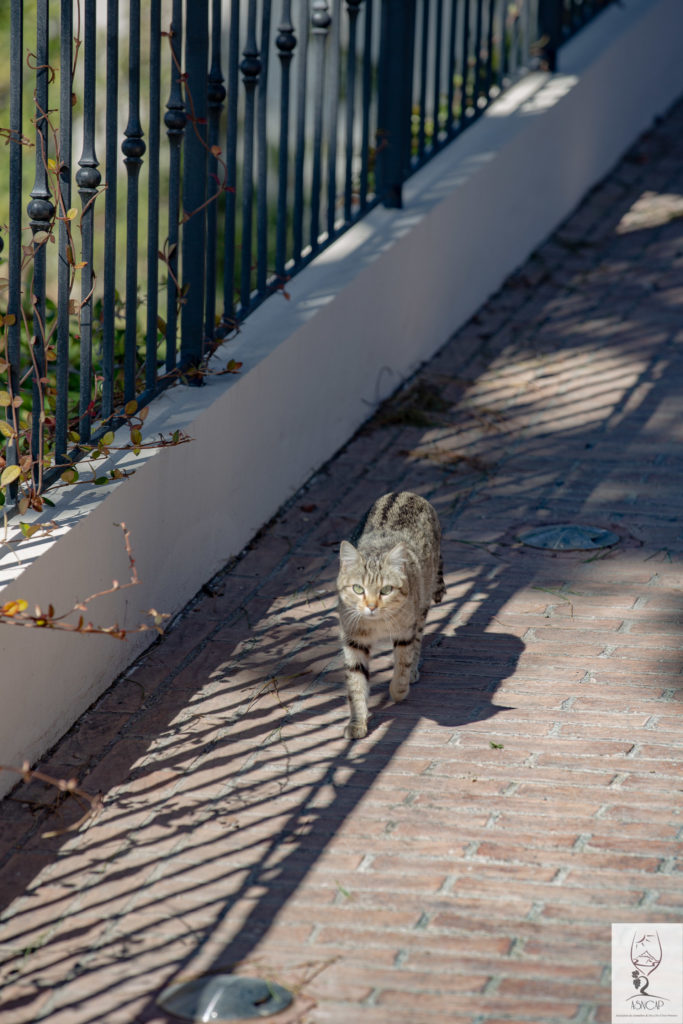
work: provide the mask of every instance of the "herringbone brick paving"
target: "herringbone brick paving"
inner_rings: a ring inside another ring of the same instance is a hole
[[[162,987],[180,975],[232,968],[296,987],[296,1006],[278,1019],[316,1024],[490,1024],[610,1021],[610,923],[683,921],[681,765],[683,394],[683,106],[678,106],[640,142],[602,185],[430,364],[275,518],[240,559],[206,587],[166,636],[86,713],[40,768],[104,793],[103,813],[80,832],[52,835],[81,812],[36,781],[20,786],[0,809],[2,1024],[164,1023],[156,1000]],[[343,740],[345,710],[332,595],[338,543],[380,492],[411,488],[432,499],[444,524],[447,597],[430,613],[421,680],[402,706],[388,702],[386,658],[376,665],[373,729],[363,741]],[[601,552],[547,553],[520,544],[522,528],[559,520],[608,527],[621,537],[618,546]]]

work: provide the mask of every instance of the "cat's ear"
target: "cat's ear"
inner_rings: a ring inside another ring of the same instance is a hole
[[[347,571],[351,571],[358,567],[360,560],[359,553],[353,545],[344,539],[340,546],[340,565],[343,570]]]
[[[408,559],[408,551],[404,542],[400,542],[387,553],[384,560],[386,566],[391,569],[401,573],[404,572],[406,563]]]

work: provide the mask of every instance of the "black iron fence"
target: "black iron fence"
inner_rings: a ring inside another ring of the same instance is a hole
[[[288,279],[377,202],[400,206],[403,180],[468,126],[504,88],[531,67],[552,67],[561,42],[610,0],[191,0],[124,0],[6,0],[0,13],[0,31],[9,44],[9,63],[0,74],[0,130],[6,143],[0,154],[0,403],[6,414],[0,421],[0,496],[36,506],[47,475],[62,472],[84,451],[102,449],[120,415],[134,415],[171,379],[200,384],[206,354],[270,294],[286,291]]]

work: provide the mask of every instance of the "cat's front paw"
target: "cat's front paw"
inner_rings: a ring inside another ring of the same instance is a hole
[[[404,683],[399,684],[392,682],[390,686],[390,696],[393,701],[400,702],[408,697],[410,689],[410,684]]]
[[[351,721],[347,725],[344,731],[344,735],[346,739],[359,739],[365,737],[368,731],[367,722],[355,722]]]

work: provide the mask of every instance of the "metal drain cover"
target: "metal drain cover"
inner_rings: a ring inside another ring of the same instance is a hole
[[[519,535],[519,539],[526,545],[536,548],[560,551],[573,551],[590,550],[614,546],[620,539],[617,534],[602,528],[575,524],[554,524],[536,528]]]
[[[293,998],[293,994],[280,985],[263,979],[221,974],[202,976],[170,986],[162,992],[157,1004],[169,1013],[185,1022],[214,1022],[218,1024],[225,1021],[266,1018],[279,1012],[289,1006]]]

